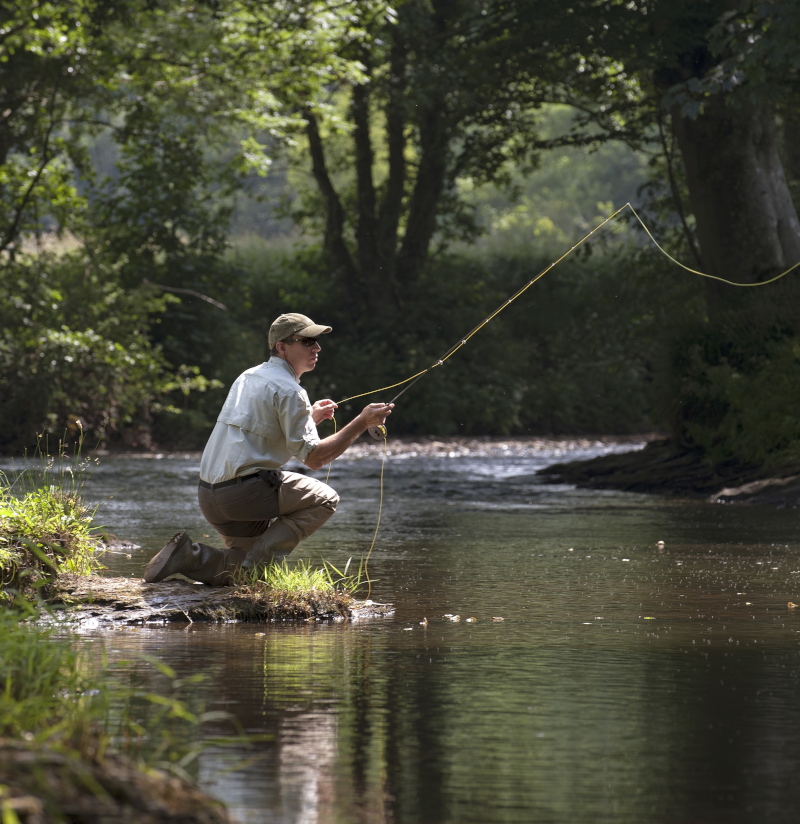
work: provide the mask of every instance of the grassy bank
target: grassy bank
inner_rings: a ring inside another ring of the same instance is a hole
[[[89,574],[101,568],[102,536],[93,523],[94,509],[86,504],[82,493],[87,461],[69,461],[63,454],[60,458],[40,457],[11,478],[0,471],[0,599],[7,604],[21,596],[29,600],[40,594],[46,594],[48,582],[62,572]]]
[[[85,503],[81,491],[84,467],[61,457],[30,461],[24,470],[0,477],[0,745],[0,820],[5,824],[24,824],[31,821],[167,820],[172,805],[186,813],[185,821],[228,821],[223,810],[196,790],[187,778],[153,770],[155,763],[181,760],[186,752],[159,753],[158,741],[164,733],[140,728],[129,709],[137,699],[136,691],[122,685],[86,645],[76,644],[62,628],[46,627],[34,622],[59,576],[68,573],[87,576],[101,567],[102,541],[93,521],[95,511]],[[197,721],[198,715],[185,712],[183,717]],[[152,743],[140,751],[142,740]]]

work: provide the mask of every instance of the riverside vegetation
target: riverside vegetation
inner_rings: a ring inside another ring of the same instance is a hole
[[[180,680],[170,668],[155,660],[150,662],[155,673],[172,684],[163,695],[122,687],[115,679],[113,669],[92,659],[86,646],[76,646],[69,638],[69,623],[53,619],[46,627],[38,620],[58,591],[60,578],[88,577],[103,566],[104,535],[93,523],[94,511],[83,502],[82,487],[89,460],[66,461],[64,455],[41,459],[36,469],[0,477],[0,672],[0,819],[6,824],[68,821],[101,822],[112,816],[117,822],[170,821],[221,823],[229,820],[221,807],[192,786],[191,767],[201,749],[196,731],[213,716],[187,698],[192,681]],[[323,609],[347,610],[360,583],[360,573],[285,564],[245,578],[236,589],[242,599],[269,601],[273,614],[305,617]],[[145,730],[136,720],[135,706],[143,700],[160,708]],[[232,725],[230,738],[214,741],[240,740]]]

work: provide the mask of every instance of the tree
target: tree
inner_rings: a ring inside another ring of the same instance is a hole
[[[65,4],[40,0],[0,6],[0,310],[8,319],[0,343],[0,358],[6,364],[47,364],[34,371],[5,370],[0,383],[6,391],[0,415],[11,424],[6,445],[46,427],[61,431],[70,417],[96,427],[96,435],[114,434],[137,414],[146,423],[153,401],[171,385],[208,386],[196,365],[216,371],[219,352],[230,353],[230,326],[210,295],[237,288],[221,260],[233,196],[248,169],[267,170],[270,150],[301,125],[298,100],[316,95],[328,80],[359,71],[331,47],[354,28],[348,13],[355,3],[317,0],[287,0],[264,4],[248,0],[210,1],[134,0],[123,4],[94,0]],[[28,253],[37,238],[69,235],[78,239],[81,251],[63,260]],[[116,154],[115,170],[104,178],[94,173],[87,140],[104,140]],[[24,387],[35,386],[38,402],[26,412]],[[87,303],[83,308],[70,300],[77,294]],[[81,283],[95,283],[96,290],[82,290]],[[232,137],[247,130],[238,147]],[[108,421],[100,413],[100,405],[109,409]],[[252,134],[268,136],[261,144]],[[59,311],[37,311],[43,305]],[[123,381],[109,379],[116,371]]]
[[[450,241],[475,237],[477,223],[457,189],[460,180],[508,182],[510,168],[535,162],[535,151],[543,145],[536,135],[536,108],[549,97],[548,82],[555,82],[556,68],[547,63],[533,67],[509,43],[504,22],[494,11],[496,4],[474,0],[409,0],[398,5],[396,15],[361,15],[363,38],[342,44],[343,53],[363,64],[363,78],[353,82],[339,82],[326,105],[310,99],[304,110],[309,165],[319,193],[310,211],[324,209],[324,245],[332,266],[342,283],[354,314],[366,309],[373,317],[389,318],[405,305],[404,295],[419,279],[434,245],[441,251]],[[543,16],[559,25],[559,2],[538,2]]]
[[[81,0],[68,4],[23,0],[16,3],[3,3],[0,9],[0,187],[0,253],[13,249],[21,236],[65,223],[69,214],[81,203],[74,188],[73,166],[83,160],[78,144],[67,139],[64,125],[77,100],[86,95],[94,82],[102,82],[102,77],[88,82],[87,74],[93,71],[86,53],[96,6],[95,0]]]
[[[666,118],[677,142],[696,229],[701,265],[708,273],[744,283],[756,282],[782,271],[800,259],[800,224],[790,195],[780,151],[777,110],[789,101],[796,110],[797,70],[796,45],[800,20],[794,4],[782,1],[737,3],[726,0],[669,3],[662,0],[646,0],[642,2],[605,4],[608,14],[601,15],[608,27],[596,41],[605,57],[618,61],[637,77],[643,93],[637,104],[654,124]],[[712,284],[712,309],[723,293]]]

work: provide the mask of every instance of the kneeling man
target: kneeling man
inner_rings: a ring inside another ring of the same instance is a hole
[[[305,475],[280,469],[293,457],[316,471],[342,455],[369,427],[384,424],[393,404],[370,403],[353,420],[333,435],[320,440],[316,425],[333,417],[337,404],[328,398],[312,404],[300,383],[301,375],[315,369],[321,349],[318,337],[331,332],[331,327],[317,324],[303,314],[291,313],[278,316],[269,329],[270,360],[245,371],[233,384],[201,458],[198,498],[203,515],[222,537],[224,549],[193,542],[185,531],[178,532],[148,564],[143,579],[154,583],[178,573],[211,586],[231,585],[233,572],[240,567],[253,569],[285,558],[301,540],[312,534],[334,513],[340,497],[329,485]]]

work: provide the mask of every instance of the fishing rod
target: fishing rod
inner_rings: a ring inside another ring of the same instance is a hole
[[[490,322],[529,288],[606,224],[631,205],[627,203],[596,226],[561,256],[550,264],[509,298],[504,301],[500,306],[466,335],[451,347],[436,361],[419,373],[397,384],[383,388],[388,389],[408,383],[389,403],[392,404],[426,374],[441,365],[472,338],[479,331]],[[369,434],[376,440],[381,441],[387,439],[388,431],[385,423],[368,427]]]
[[[445,360],[451,356],[458,349],[480,328],[488,322],[488,319],[472,331],[468,336],[452,346],[434,363],[429,366],[424,370],[411,378],[406,386],[393,398],[389,401],[387,405],[392,405],[407,391],[426,374],[434,368],[443,364]],[[385,424],[379,424],[368,427],[368,433],[376,440],[381,441],[386,439],[388,434],[388,430]]]
[[[626,209],[630,210],[656,248],[674,264],[694,275],[717,281],[735,287],[759,287],[768,285],[782,278],[800,266],[800,261],[779,274],[767,280],[748,283],[740,283],[693,269],[680,262],[663,249],[629,201],[602,221],[556,260],[551,263],[503,303],[467,335],[451,347],[435,362],[420,372],[404,380],[386,387],[347,398],[341,403],[407,384],[389,403],[392,404],[426,374],[442,364],[464,345],[472,337],[529,288],[599,230]],[[386,425],[382,424],[369,427],[368,432],[376,441],[386,440],[388,433]]]

